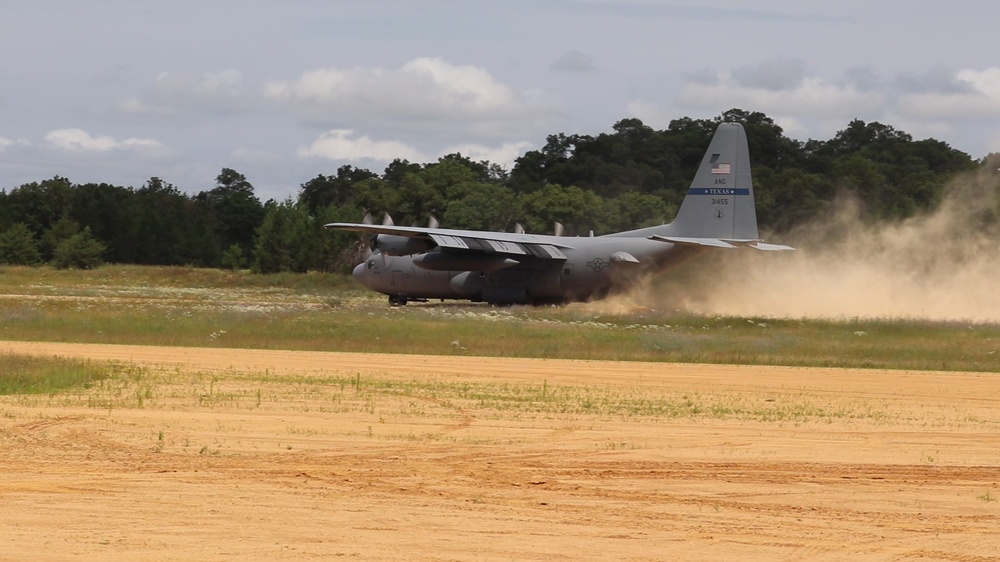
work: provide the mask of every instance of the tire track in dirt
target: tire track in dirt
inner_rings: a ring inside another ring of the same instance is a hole
[[[790,369],[345,354],[0,342],[0,350],[136,362],[170,373],[272,372],[300,378],[335,373],[377,373],[381,377],[587,385],[622,385],[651,391],[807,394],[837,399],[890,400],[904,415],[889,424],[852,419],[808,423],[735,419],[654,420],[585,414],[520,416],[422,396],[401,397],[428,405],[419,412],[321,411],[322,385],[286,403],[276,399],[257,408],[154,396],[141,407],[94,409],[38,399],[33,406],[0,399],[0,470],[6,477],[0,488],[0,543],[11,558],[58,552],[38,545],[70,543],[81,558],[116,560],[179,558],[305,559],[350,556],[356,559],[604,559],[778,560],[907,559],[990,560],[1000,548],[997,496],[1000,473],[995,440],[1000,384],[984,374]],[[225,379],[225,392],[247,392],[244,381]],[[921,419],[926,410],[951,413],[949,418]],[[933,451],[934,460],[918,465],[922,450]],[[202,392],[192,385],[177,395]]]

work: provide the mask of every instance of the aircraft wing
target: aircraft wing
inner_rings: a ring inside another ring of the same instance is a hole
[[[792,247],[783,245],[771,244],[764,243],[760,240],[752,239],[731,239],[709,238],[671,237],[666,236],[652,235],[650,239],[682,245],[728,248],[747,247],[765,251],[772,251],[795,250]]]
[[[536,257],[560,260],[565,260],[567,256],[560,250],[575,248],[558,237],[518,233],[464,230],[423,227],[410,227],[387,225],[377,225],[358,223],[331,223],[323,226],[332,230],[345,230],[373,234],[380,234],[430,240],[442,249],[515,255],[532,255]]]

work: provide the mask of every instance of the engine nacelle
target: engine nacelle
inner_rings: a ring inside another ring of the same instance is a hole
[[[434,243],[430,240],[419,238],[385,234],[378,234],[374,241],[374,247],[386,255],[393,256],[403,256],[422,253],[427,251],[434,247]]]
[[[518,261],[501,255],[473,253],[469,254],[457,253],[444,253],[440,251],[433,251],[412,258],[414,265],[421,268],[434,271],[495,271],[509,267],[520,265]]]

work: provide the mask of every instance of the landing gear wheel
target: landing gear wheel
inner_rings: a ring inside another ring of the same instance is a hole
[[[394,295],[390,295],[388,298],[389,305],[395,307],[401,306],[405,306],[408,302],[406,298],[404,297]]]

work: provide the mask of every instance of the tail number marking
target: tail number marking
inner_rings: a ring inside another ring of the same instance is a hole
[[[718,199],[714,197],[711,201],[712,206],[713,205],[728,205],[729,203],[729,199],[727,198],[722,198]]]

